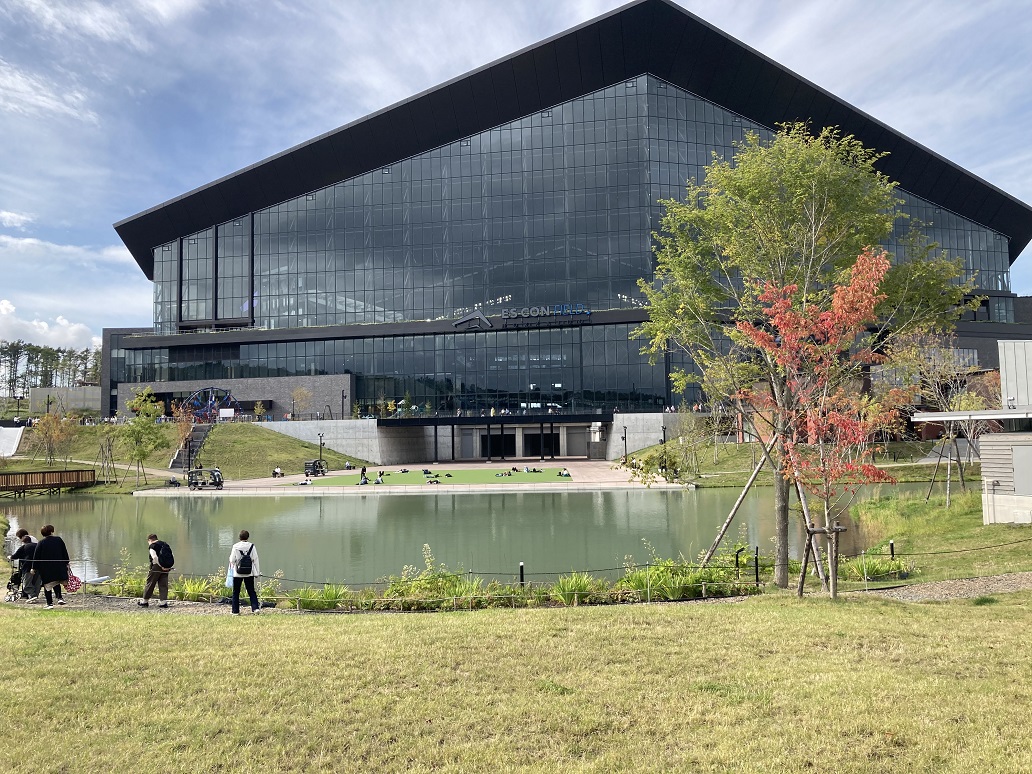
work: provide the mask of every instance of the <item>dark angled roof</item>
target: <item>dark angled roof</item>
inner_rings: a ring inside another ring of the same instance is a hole
[[[623,81],[647,72],[769,128],[781,122],[810,119],[816,126],[837,125],[869,146],[889,153],[879,167],[906,190],[1009,237],[1011,262],[1032,238],[1032,208],[806,80],[667,0],[640,0],[337,129],[120,222],[113,226],[149,279],[154,277],[151,248],[210,226],[356,176]]]

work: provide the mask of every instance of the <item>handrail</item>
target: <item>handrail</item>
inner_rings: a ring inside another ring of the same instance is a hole
[[[26,491],[36,489],[74,488],[90,486],[96,484],[96,470],[92,469],[45,471],[0,473],[0,491]]]

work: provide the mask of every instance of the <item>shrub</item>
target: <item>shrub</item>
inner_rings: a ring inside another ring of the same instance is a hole
[[[839,562],[839,573],[841,577],[854,581],[877,581],[903,579],[918,573],[916,566],[901,559],[891,559],[887,557],[864,555]]]
[[[292,606],[304,610],[334,610],[350,604],[353,596],[351,591],[346,585],[326,584],[321,588],[305,586],[289,591],[286,596],[292,602]]]
[[[146,583],[146,579],[149,569],[141,565],[130,567],[130,554],[128,549],[123,547],[120,552],[120,559],[114,570],[114,574],[109,589],[113,595],[135,597],[142,597]]]
[[[593,601],[593,596],[606,590],[605,581],[597,581],[589,573],[573,572],[569,575],[560,576],[550,589],[550,595],[553,600],[568,606]]]
[[[180,576],[170,586],[170,595],[175,599],[186,601],[198,602],[205,601],[210,602],[222,595],[222,589],[215,587],[211,577],[190,577]]]

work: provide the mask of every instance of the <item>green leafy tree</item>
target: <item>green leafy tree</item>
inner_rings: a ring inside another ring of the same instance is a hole
[[[147,480],[144,464],[151,453],[169,446],[169,441],[156,421],[164,414],[164,404],[157,400],[151,388],[147,387],[136,392],[132,400],[126,404],[133,414],[129,421],[119,426],[119,438],[126,450],[129,461],[136,464],[136,486],[140,485],[141,475],[145,484]]]
[[[834,285],[848,281],[849,272],[864,249],[885,241],[896,227],[905,234],[906,260],[897,260],[883,280],[875,322],[866,330],[864,347],[912,330],[937,330],[952,324],[971,285],[962,279],[962,262],[935,254],[903,217],[895,184],[875,168],[882,155],[831,127],[813,135],[805,124],[784,125],[768,143],[752,133],[736,148],[734,160],[717,158],[706,168],[703,182],[689,181],[684,202],[668,200],[657,241],[655,281],[640,283],[651,319],[634,333],[648,339],[647,350],[656,355],[671,347],[686,351],[701,370],[701,382],[710,403],[725,401],[737,405],[760,439],[787,438],[786,418],[792,415],[785,367],[769,352],[762,352],[734,326],[764,320],[761,296],[767,284],[791,289],[791,301],[805,315],[811,306],[830,310]],[[784,476],[775,476],[775,582],[783,587],[788,585],[789,482]],[[751,411],[741,397],[760,388],[768,391],[778,412]],[[787,456],[783,441],[776,442],[768,456],[771,466],[783,473]],[[683,371],[673,375],[675,389],[682,390],[693,377]],[[841,379],[857,376],[844,368]]]

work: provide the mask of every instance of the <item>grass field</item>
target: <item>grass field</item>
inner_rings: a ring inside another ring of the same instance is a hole
[[[923,497],[902,498],[862,501],[853,509],[872,541],[872,548],[867,554],[884,556],[889,553],[888,540],[894,540],[896,556],[908,558],[917,564],[920,573],[914,580],[923,581],[1006,573],[1032,570],[1032,532],[1027,525],[1013,524],[983,525],[980,491],[969,491],[953,495],[951,507],[947,510],[943,496],[934,497],[926,504]]]
[[[8,675],[0,709],[13,725],[0,741],[0,758],[9,772],[223,772],[235,769],[276,772],[469,771],[930,772],[1032,772],[1027,634],[1032,626],[1032,592],[915,606],[854,594],[833,602],[817,595],[801,600],[774,590],[739,602],[567,607],[416,614],[300,614],[274,611],[258,617],[52,610],[0,604],[0,639]],[[946,510],[942,500],[896,499],[860,504],[861,517],[883,540],[894,539],[899,552],[925,552],[935,572],[958,576],[1028,567],[1028,527],[981,526],[977,495],[967,495]],[[987,554],[967,549],[1003,545]]]
[[[1029,594],[1018,594],[989,605],[968,602],[909,606],[866,598],[833,603],[821,599],[755,598],[736,604],[689,604],[399,615],[267,615],[260,617],[164,616],[0,608],[0,636],[9,677],[0,705],[5,716],[33,726],[3,735],[0,753],[9,772],[215,772],[239,769],[282,772],[407,771],[662,771],[1007,772],[1032,770],[1027,633],[1032,622]],[[37,744],[25,738],[47,729]]]
[[[286,475],[303,473],[304,461],[319,457],[318,446],[248,423],[228,423],[214,426],[198,458],[203,466],[219,466],[228,480],[234,480],[267,477],[278,464]],[[110,426],[78,427],[74,439],[66,447],[52,469],[76,469],[93,466],[92,461],[97,461],[103,436],[116,430]],[[145,467],[166,471],[175,449],[175,429],[172,424],[158,426],[168,441],[167,448],[152,453],[145,462]],[[46,469],[41,459],[32,459],[31,432],[23,440],[21,448],[22,458],[6,461],[3,469],[9,472]],[[138,488],[161,486],[170,473],[160,477],[148,476],[149,484],[137,487],[135,474],[131,473],[122,485],[98,486],[88,491],[95,494],[130,492]],[[331,468],[343,468],[346,462],[361,465],[364,461],[323,448],[323,456]],[[113,448],[115,461],[123,473],[127,459],[124,448],[116,441]]]
[[[575,473],[568,477],[559,477],[562,467],[533,468],[541,472],[524,473],[524,465],[518,466],[518,473],[505,468],[513,475],[501,475],[497,468],[471,469],[455,469],[436,465],[426,469],[433,471],[431,476],[423,475],[421,466],[404,472],[400,472],[404,467],[393,469],[382,469],[384,474],[384,484],[394,486],[427,486],[427,481],[432,479],[443,484],[494,484],[561,483],[575,480]],[[316,478],[312,480],[314,485],[325,486],[345,486],[358,484],[361,475],[357,471],[349,474]],[[368,468],[367,475],[370,485],[374,485],[377,473],[382,468]]]

